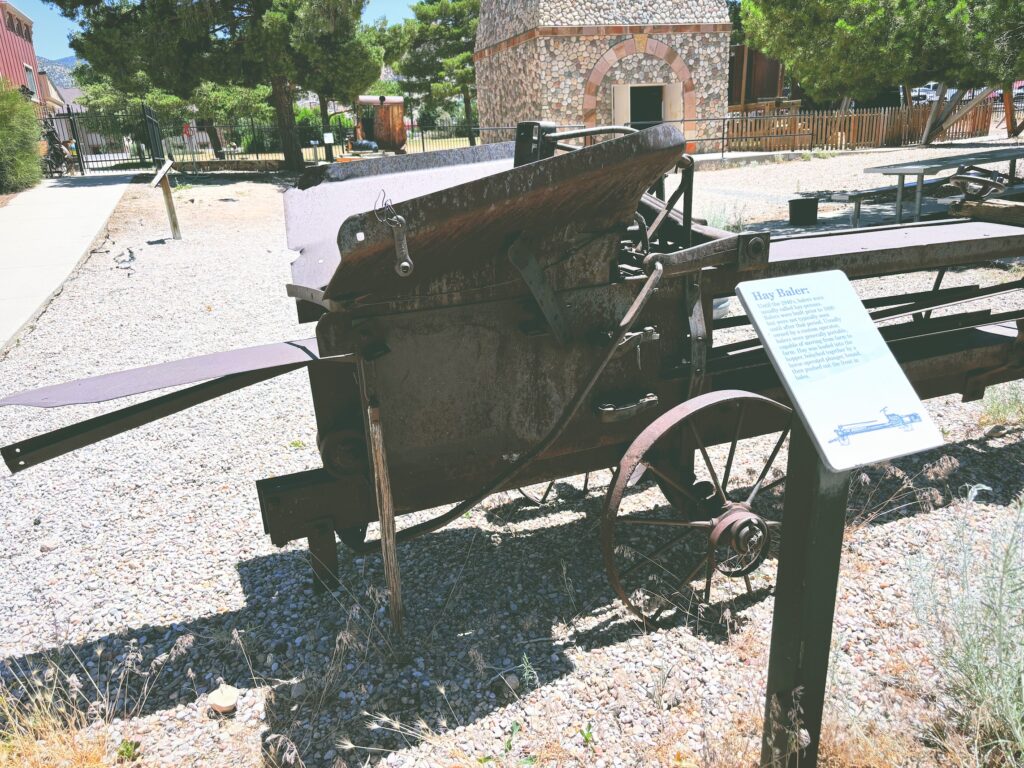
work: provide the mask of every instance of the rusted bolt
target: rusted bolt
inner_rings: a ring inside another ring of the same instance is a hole
[[[757,237],[749,239],[747,246],[749,254],[755,258],[759,258],[763,256],[765,252],[765,243],[763,239],[764,238]]]

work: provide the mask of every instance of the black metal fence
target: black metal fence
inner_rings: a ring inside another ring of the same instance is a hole
[[[107,114],[73,111],[69,111],[44,118],[42,127],[44,137],[48,126],[52,128],[58,139],[71,153],[74,168],[81,174],[105,171],[121,171],[151,168],[154,164],[151,134],[144,111]]]
[[[175,159],[181,167],[213,160],[284,160],[277,123],[244,119],[228,123],[194,119],[173,127],[159,122],[153,111],[145,107],[137,112],[101,114],[89,112],[67,112],[46,119],[61,142],[70,148],[78,172],[145,170],[160,164],[166,156]],[[689,153],[704,154],[743,151],[755,152],[884,145],[874,139],[886,135],[885,114],[862,110],[855,114],[802,113],[761,115],[737,115],[675,122],[686,138]],[[514,140],[514,126],[482,126],[444,119],[406,119],[406,152],[415,153],[464,147],[474,144]],[[334,121],[329,136],[318,126],[300,122],[296,129],[306,163],[331,162],[349,150],[357,135],[352,123]],[[373,120],[364,120],[361,138],[373,139]],[[332,140],[330,148],[324,146],[325,137]]]

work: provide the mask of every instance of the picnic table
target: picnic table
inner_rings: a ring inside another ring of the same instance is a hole
[[[1016,161],[1024,156],[1024,146],[1020,146],[995,150],[960,154],[925,160],[868,168],[864,172],[898,177],[896,188],[896,223],[902,223],[903,205],[903,196],[906,176],[916,176],[914,220],[920,222],[922,197],[925,176],[936,176],[941,170],[954,169],[964,166],[976,166],[1009,161],[1011,181],[1016,177]]]

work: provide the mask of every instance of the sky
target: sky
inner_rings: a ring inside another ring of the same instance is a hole
[[[77,28],[75,23],[65,18],[51,5],[40,0],[12,0],[12,4],[29,16],[33,21],[33,39],[36,55],[51,59],[59,59],[73,54],[68,44],[68,35]],[[372,21],[382,16],[393,22],[412,16],[408,6],[412,0],[369,0],[364,15],[365,21]]]

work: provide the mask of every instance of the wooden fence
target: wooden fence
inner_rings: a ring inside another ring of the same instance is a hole
[[[725,151],[831,150],[899,146],[919,143],[931,110],[931,104],[902,107],[854,110],[843,113],[832,111],[800,111],[788,114],[732,117],[725,122]],[[992,102],[981,104],[937,136],[937,141],[988,136],[992,118]],[[713,139],[710,135],[703,143]]]

